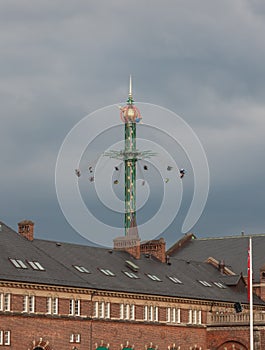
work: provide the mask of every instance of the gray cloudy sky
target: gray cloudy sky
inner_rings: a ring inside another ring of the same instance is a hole
[[[84,116],[102,107],[126,100],[129,74],[133,74],[135,100],[164,106],[181,116],[193,129],[200,139],[207,156],[211,176],[209,196],[204,212],[192,231],[199,236],[238,234],[243,230],[247,233],[264,233],[265,219],[264,211],[265,199],[264,183],[265,173],[264,151],[265,147],[265,4],[263,0],[217,0],[143,1],[33,0],[1,0],[0,5],[0,36],[1,58],[0,72],[1,124],[1,220],[14,228],[22,218],[32,219],[36,224],[36,236],[46,239],[82,242],[82,238],[69,225],[61,212],[56,196],[54,177],[57,154],[66,135]],[[166,231],[167,241],[171,242],[180,236],[180,231],[188,206],[184,204],[176,220]]]

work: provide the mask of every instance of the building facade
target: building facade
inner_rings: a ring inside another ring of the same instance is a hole
[[[246,288],[243,277],[215,267],[212,262],[205,262],[188,259],[177,259],[175,249],[165,252],[164,240],[145,242],[142,246],[139,257],[135,258],[126,251],[113,250],[66,243],[34,239],[34,224],[30,221],[23,221],[19,226],[18,233],[1,223],[0,240],[0,349],[49,350],[65,349],[74,350],[97,349],[133,349],[226,350],[238,349],[245,350],[249,348],[249,313]],[[265,349],[265,303],[255,296],[254,329],[255,349]],[[235,312],[235,303],[239,303],[243,312]]]

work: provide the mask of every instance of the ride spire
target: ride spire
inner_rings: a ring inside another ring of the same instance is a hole
[[[127,103],[128,105],[132,105],[134,101],[133,102],[132,87],[132,77],[130,74],[129,79],[129,93]]]

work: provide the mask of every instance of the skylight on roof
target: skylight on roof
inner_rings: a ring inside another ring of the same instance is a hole
[[[139,266],[138,266],[132,262],[128,260],[125,261],[127,266],[133,271],[136,272],[139,270]]]
[[[124,271],[122,272],[128,277],[134,279],[139,279],[139,275],[138,277],[135,273],[132,272]]]
[[[28,261],[28,263],[34,270],[38,270],[43,271],[46,269],[37,261]]]
[[[90,271],[86,268],[83,266],[74,265],[74,268],[78,270],[79,272],[86,273],[90,273]]]
[[[99,270],[104,274],[107,276],[111,276],[112,277],[116,275],[111,271],[108,269],[104,269],[100,268]]]
[[[11,259],[10,257],[10,260],[15,267],[18,268],[25,269],[29,268],[27,266],[22,260],[18,259]]]
[[[162,282],[161,281],[161,279],[155,275],[151,274],[147,274],[147,275],[151,280],[156,281]]]
[[[198,281],[204,286],[207,287],[211,287],[212,286],[209,282],[201,280]]]
[[[168,276],[169,279],[173,282],[177,284],[181,284],[184,282],[180,281],[177,277],[172,276]]]
[[[219,282],[213,282],[216,286],[222,289],[228,288],[223,284],[224,283]]]

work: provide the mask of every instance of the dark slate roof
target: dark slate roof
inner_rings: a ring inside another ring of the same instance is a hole
[[[224,260],[226,266],[237,274],[243,274],[243,276],[247,276],[247,266],[248,254],[249,236],[246,235],[242,236],[233,236],[209,238],[197,238],[189,240],[179,249],[172,251],[171,255],[176,258],[181,259],[192,259],[198,261],[205,261],[208,257],[212,257],[219,261]],[[260,269],[265,263],[265,234],[259,235],[252,235],[253,269],[253,277],[255,282],[259,282],[259,277]]]
[[[67,243],[59,243],[37,239],[30,242],[3,224],[0,233],[0,280],[48,284],[105,290],[146,294],[220,301],[247,303],[247,293],[245,289],[240,291],[229,287],[223,289],[216,286],[213,282],[225,283],[222,276],[217,269],[207,263],[170,258],[171,265],[164,264],[153,258],[148,258],[144,255],[138,260],[134,260],[125,252],[114,251],[107,249]],[[18,269],[10,262],[9,258],[21,259],[25,262],[34,260],[39,261],[46,271],[33,270],[28,264],[28,269]],[[126,265],[126,260],[130,260],[139,267],[139,271],[134,273],[140,277],[137,279],[132,279],[126,276],[122,271],[131,271]],[[76,270],[73,265],[83,266],[88,269],[91,273],[83,273]],[[114,277],[106,276],[99,269],[101,268],[108,269],[115,273]],[[161,282],[151,280],[146,274],[150,273],[160,278]],[[167,276],[173,276],[178,278],[183,284],[175,284]],[[207,281],[212,287],[205,287],[198,280]],[[265,305],[260,299],[255,298],[255,304]]]

